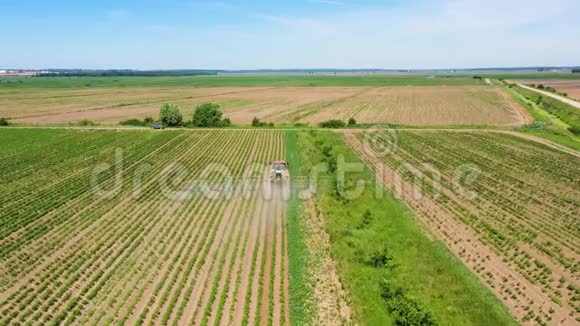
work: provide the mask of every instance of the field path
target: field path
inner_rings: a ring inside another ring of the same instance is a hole
[[[516,84],[519,86],[525,89],[553,98],[570,105],[576,108],[580,108],[580,102],[579,102],[575,100],[564,97],[550,92],[544,91],[531,87],[521,84]]]

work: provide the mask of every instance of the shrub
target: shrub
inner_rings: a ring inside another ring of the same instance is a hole
[[[321,129],[322,128],[326,128],[337,129],[344,128],[346,125],[343,121],[339,120],[330,120],[322,122],[320,124]]]
[[[580,127],[578,126],[571,126],[573,127],[569,127],[568,130],[572,133],[577,136],[580,136]]]
[[[125,126],[150,126],[154,121],[155,120],[151,117],[147,117],[143,120],[135,119],[131,119],[123,121],[122,121],[118,124]]]
[[[89,120],[85,120],[87,119],[81,121],[77,124],[80,126],[94,126],[98,125],[94,122]]]
[[[140,120],[136,119],[131,119],[123,121],[122,121],[118,124],[125,126],[144,126],[144,122]]]
[[[358,228],[360,229],[364,229],[368,227],[372,222],[372,215],[371,211],[367,208],[364,213],[363,213],[361,222]]]
[[[351,117],[348,122],[348,125],[349,127],[357,125],[357,120],[356,122],[355,118]]]
[[[418,325],[427,326],[438,325],[429,311],[426,311],[416,299],[406,296],[402,288],[393,289],[393,287],[387,280],[383,280],[380,284],[381,290],[381,295],[384,300],[388,310],[395,318],[395,325]]]
[[[384,246],[382,250],[377,250],[371,254],[371,255],[367,263],[369,265],[376,268],[382,268],[389,267],[391,262],[393,261],[393,258],[387,246]]]
[[[8,126],[9,124],[8,120],[5,118],[0,118],[0,126]]]
[[[268,123],[260,121],[257,117],[254,117],[253,121],[252,119],[252,126],[255,127],[263,127],[267,126],[270,127],[274,127],[274,123]]]
[[[167,104],[163,104],[160,110],[160,122],[165,126],[170,127],[183,126],[183,117],[177,105]]]
[[[218,127],[227,126],[231,125],[231,120],[227,119],[222,120],[223,113],[222,112],[219,105],[212,103],[206,103],[200,105],[196,107],[194,112],[192,121],[192,125],[196,127]]]

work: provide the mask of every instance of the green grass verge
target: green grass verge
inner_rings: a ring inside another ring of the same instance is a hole
[[[293,186],[291,198],[288,203],[287,234],[288,243],[289,275],[289,308],[291,323],[295,325],[302,325],[309,324],[312,320],[313,315],[312,294],[312,288],[308,283],[308,255],[304,237],[303,226],[299,219],[300,215],[297,191]],[[297,146],[297,131],[286,131],[286,143],[287,159],[291,176],[299,175],[300,165],[300,157]]]
[[[516,86],[506,88],[509,94],[510,93],[517,102],[527,109],[534,119],[534,123],[529,125],[517,128],[515,130],[544,138],[576,150],[580,150],[580,138],[568,130],[573,126],[580,128],[580,115],[578,110],[557,100],[545,97],[543,97],[539,105],[538,99],[542,95]]]
[[[568,126],[575,127],[580,129],[580,110],[559,100],[522,88],[518,86],[514,86],[515,90],[529,100],[536,104],[542,109],[551,114],[558,117],[561,121],[565,122]]]
[[[409,210],[389,194],[379,198],[375,196],[375,176],[365,165],[365,171],[347,174],[347,189],[356,186],[357,179],[366,182],[366,190],[356,199],[346,200],[337,195],[336,189],[332,184],[317,194],[317,205],[324,216],[331,239],[331,254],[337,263],[342,282],[350,295],[354,322],[366,325],[390,325],[401,321],[394,310],[389,308],[417,304],[419,313],[429,314],[436,323],[448,325],[510,325],[517,324],[506,308],[441,242],[431,240]],[[336,159],[341,154],[347,162],[361,162],[339,134],[332,132],[310,130],[297,132],[300,157],[300,173],[305,176],[314,165]],[[381,284],[386,279],[392,289],[402,289],[405,300],[386,301],[382,295]],[[369,263],[378,251],[386,250],[391,259],[386,267],[375,268]],[[363,223],[363,215],[367,209],[371,212],[370,223]],[[329,173],[326,178],[333,178]]]

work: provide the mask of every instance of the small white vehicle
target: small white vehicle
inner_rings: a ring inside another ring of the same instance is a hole
[[[272,184],[273,183],[279,181],[288,181],[289,179],[289,173],[288,168],[289,164],[285,161],[273,161],[272,163],[271,176],[270,175]]]

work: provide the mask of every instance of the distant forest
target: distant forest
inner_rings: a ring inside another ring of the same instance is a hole
[[[152,71],[124,70],[51,70],[45,73],[41,73],[34,75],[37,77],[121,77],[125,76],[132,77],[151,77],[174,76],[194,76],[217,75],[218,71],[198,70],[160,70]]]
[[[580,67],[578,67],[573,69],[572,68],[572,73],[580,73]]]

